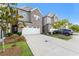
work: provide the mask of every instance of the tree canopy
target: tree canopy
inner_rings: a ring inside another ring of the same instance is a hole
[[[59,29],[60,27],[67,23],[68,23],[70,22],[66,19],[61,19],[63,20],[60,20],[53,24],[53,28]]]
[[[69,28],[76,32],[79,32],[79,25],[71,25]]]

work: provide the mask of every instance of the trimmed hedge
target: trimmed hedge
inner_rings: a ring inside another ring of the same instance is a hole
[[[16,34],[20,36],[21,34],[22,36],[22,32],[17,32]]]
[[[4,36],[8,36],[6,37],[13,35],[13,33],[8,33]]]
[[[22,32],[19,32],[15,33],[8,33],[4,36],[8,37],[14,34],[16,34],[20,36],[21,34],[22,36]]]

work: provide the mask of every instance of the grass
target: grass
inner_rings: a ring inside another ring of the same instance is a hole
[[[21,47],[22,51],[20,55],[23,56],[33,56],[33,55],[27,43],[25,42],[18,42],[16,45],[20,47]]]
[[[33,56],[33,55],[28,45],[25,41],[18,41],[20,42],[16,42],[16,46],[20,47],[22,51],[21,50],[21,54],[18,55],[23,56]],[[3,45],[5,46],[5,49],[10,48],[11,48],[13,43],[9,43],[11,44],[7,44]],[[2,47],[1,45],[0,48]]]
[[[50,35],[53,37],[65,40],[69,40],[73,37],[71,36],[67,36],[59,34],[53,34],[55,35]]]

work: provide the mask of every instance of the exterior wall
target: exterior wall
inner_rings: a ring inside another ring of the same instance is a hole
[[[18,13],[24,17],[18,20],[26,21],[26,26],[31,27],[29,28],[33,27],[36,28],[40,28],[40,32],[42,33],[42,17],[40,11],[37,9],[31,11],[23,10],[19,10]]]
[[[49,34],[47,33],[49,32],[51,28],[51,24],[47,24],[43,26],[43,31],[45,34]]]
[[[17,23],[22,23],[20,21],[26,22],[25,23],[25,25],[28,26],[32,27],[31,24],[26,24],[30,22],[31,22],[31,12],[26,10],[20,9],[19,8],[18,12],[22,17],[23,15],[23,18],[19,18],[19,22]],[[22,32],[22,28],[18,28],[18,32]]]
[[[49,24],[53,23],[52,22],[52,19],[50,17],[46,17],[42,20],[44,21],[44,25]]]
[[[52,24],[53,24],[58,21],[58,17],[54,15],[51,17],[52,16],[47,16],[43,17],[43,31],[44,33],[48,33],[50,30],[52,26]]]
[[[47,24],[47,18],[45,16],[42,21],[43,22],[43,26]]]
[[[33,27],[38,28],[40,28],[40,32],[42,33],[42,16],[39,10],[37,9],[33,10],[32,9],[31,16],[31,20]]]
[[[20,10],[19,8],[18,12],[22,17],[23,15],[23,18],[19,18],[19,20],[23,21],[30,22],[31,18],[30,20],[30,11],[28,11]]]
[[[53,21],[54,23],[58,21],[58,17],[56,16],[55,15],[53,19],[55,19]]]
[[[49,17],[44,17],[42,21],[43,23],[43,32],[47,34],[48,33],[50,28],[51,28],[52,19]]]

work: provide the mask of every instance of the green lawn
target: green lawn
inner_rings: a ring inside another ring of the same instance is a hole
[[[59,34],[53,34],[55,35],[50,35],[53,37],[65,40],[69,40],[73,37],[71,36],[67,36]]]
[[[33,56],[33,55],[27,43],[25,42],[18,42],[16,45],[20,47],[21,47],[22,51],[20,55],[23,56]]]
[[[20,47],[22,51],[21,52],[20,56],[33,56],[33,55],[28,45],[25,41],[18,41],[20,42],[16,42],[16,46]],[[12,47],[12,43],[8,44],[5,44],[5,48],[11,48]],[[0,48],[2,47],[1,45]]]

